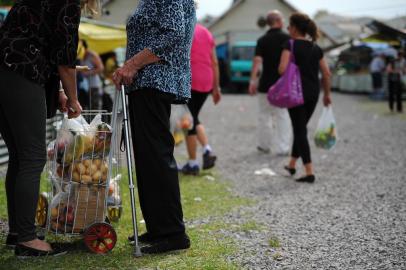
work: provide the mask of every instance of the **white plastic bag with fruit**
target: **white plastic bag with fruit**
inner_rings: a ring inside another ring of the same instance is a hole
[[[317,147],[324,149],[331,149],[336,145],[337,139],[336,121],[333,112],[331,105],[327,107],[323,107],[322,115],[319,120],[314,139]]]
[[[193,118],[187,106],[188,105],[181,104],[183,105],[172,105],[171,109],[170,126],[171,132],[174,133],[177,131],[182,130],[189,130],[193,128]]]

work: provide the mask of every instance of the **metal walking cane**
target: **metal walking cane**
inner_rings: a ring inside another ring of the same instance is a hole
[[[132,162],[131,154],[130,139],[129,124],[128,113],[126,103],[126,98],[124,86],[121,86],[121,96],[123,108],[124,135],[125,135],[126,155],[128,171],[129,186],[130,192],[131,205],[132,215],[133,228],[134,240],[134,257],[141,257],[142,255],[138,239],[138,229],[136,216],[135,195],[134,189],[135,189],[133,177]]]

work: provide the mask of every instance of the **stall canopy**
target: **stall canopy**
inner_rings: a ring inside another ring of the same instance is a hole
[[[120,47],[126,47],[127,39],[125,27],[120,25],[114,25],[106,23],[88,19],[82,19],[79,29],[79,33],[80,39],[86,40],[88,44],[90,49],[100,54],[108,53]]]

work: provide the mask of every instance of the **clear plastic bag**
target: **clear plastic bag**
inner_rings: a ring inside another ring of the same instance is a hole
[[[171,131],[173,134],[178,131],[183,130],[189,130],[193,128],[193,118],[187,106],[188,105],[172,105],[172,108],[170,120],[170,127]]]
[[[328,106],[323,108],[322,114],[319,120],[314,138],[316,146],[323,149],[327,149],[327,150],[332,148],[336,145],[337,141],[337,132],[336,121],[333,112],[332,107]]]

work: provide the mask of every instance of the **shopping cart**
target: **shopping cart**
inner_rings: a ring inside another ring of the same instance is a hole
[[[119,132],[124,131],[124,142],[127,150],[126,155],[129,184],[134,235],[138,236],[138,231],[136,219],[135,198],[129,130],[128,115],[126,105],[126,96],[123,90],[115,94],[113,109],[111,113],[103,111],[84,111],[78,119],[64,119],[58,129],[57,139],[49,145],[47,168],[48,179],[47,192],[41,194],[38,202],[36,220],[37,225],[43,234],[47,233],[64,236],[81,236],[86,246],[91,252],[102,254],[112,251],[117,241],[117,234],[111,222],[119,221],[122,211],[122,203],[120,195],[120,181],[125,170],[122,166],[120,146],[121,137]],[[136,236],[134,251],[135,256],[141,256],[138,239]],[[123,124],[124,129],[120,129]]]

